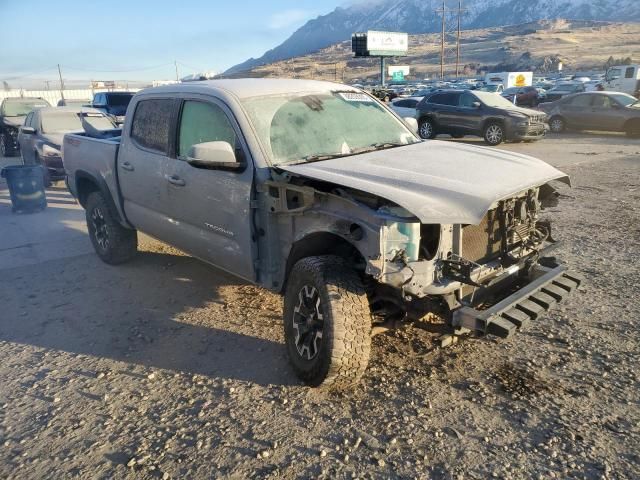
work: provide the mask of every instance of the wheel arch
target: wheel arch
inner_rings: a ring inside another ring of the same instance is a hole
[[[482,129],[483,133],[484,131],[487,127],[489,124],[494,123],[500,124],[503,128],[506,128],[506,123],[504,118],[498,117],[490,117],[486,119],[485,119],[482,125]]]
[[[120,224],[125,227],[130,228],[131,227],[122,216],[119,211],[105,181],[83,170],[79,170],[75,172],[75,194],[77,199],[82,207],[86,209],[86,203],[88,198],[91,193],[98,192],[102,194],[111,212]]]
[[[355,244],[345,238],[335,233],[327,232],[312,232],[299,239],[292,244],[287,258],[285,270],[284,280],[281,284],[281,292],[286,289],[287,280],[295,264],[302,259],[310,257],[328,255],[333,255],[341,257],[349,261],[356,269],[360,266],[366,267],[366,261],[365,257]]]

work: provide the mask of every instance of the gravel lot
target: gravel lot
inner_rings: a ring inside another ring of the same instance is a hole
[[[622,136],[569,134],[534,144],[516,144],[500,147],[540,157],[571,175],[575,188],[561,187],[561,204],[547,214],[555,221],[555,235],[566,242],[557,255],[587,280],[582,288],[552,313],[508,341],[471,337],[447,349],[436,348],[433,325],[418,323],[374,339],[371,364],[361,385],[347,396],[329,395],[301,386],[289,369],[283,346],[280,297],[243,283],[162,244],[143,237],[140,257],[124,267],[107,267],[93,254],[84,226],[83,212],[62,188],[49,189],[49,208],[43,213],[19,217],[9,213],[7,187],[0,182],[0,478],[413,478],[474,479],[573,478],[640,479],[640,349],[638,315],[640,308],[640,142]]]

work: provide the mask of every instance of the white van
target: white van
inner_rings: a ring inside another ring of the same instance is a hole
[[[604,83],[605,91],[614,91],[627,93],[636,97],[640,97],[640,65],[625,65],[623,66],[614,66],[608,69]]]

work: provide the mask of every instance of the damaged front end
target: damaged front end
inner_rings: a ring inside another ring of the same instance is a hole
[[[555,205],[557,194],[550,185],[532,188],[512,197],[496,202],[478,225],[424,225],[407,218],[405,223],[389,222],[381,230],[381,256],[379,281],[401,290],[403,297],[415,304],[416,299],[433,300],[438,297],[445,301],[451,316],[451,323],[457,328],[480,331],[506,337],[529,320],[534,319],[579,285],[579,280],[569,274],[548,255],[559,245],[552,237],[551,223],[540,218],[543,208]],[[432,308],[432,302],[425,301],[425,308]]]

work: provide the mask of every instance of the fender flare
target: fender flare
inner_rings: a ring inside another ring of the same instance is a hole
[[[77,170],[74,175],[74,186],[75,196],[84,209],[86,200],[83,196],[78,185],[84,181],[92,183],[98,188],[95,189],[102,194],[111,212],[119,223],[126,228],[133,229],[134,227],[129,223],[121,210],[117,208],[115,201],[104,179],[83,170]]]

